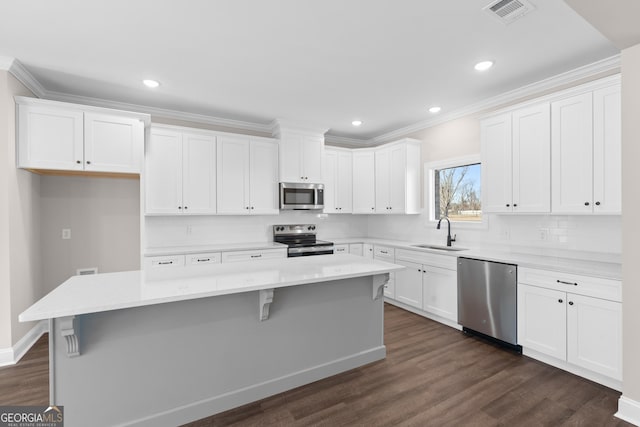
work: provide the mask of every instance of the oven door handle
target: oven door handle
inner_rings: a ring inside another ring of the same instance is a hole
[[[312,247],[294,248],[289,248],[288,251],[289,254],[314,253],[315,252],[327,252],[331,251],[332,254],[334,250],[334,245],[330,245],[332,246],[316,246]]]

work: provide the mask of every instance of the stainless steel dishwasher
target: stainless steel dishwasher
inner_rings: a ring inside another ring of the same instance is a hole
[[[521,347],[517,345],[517,266],[508,264],[468,258],[458,257],[457,275],[458,279],[458,323],[463,326],[464,332],[476,334],[495,340],[521,353]]]

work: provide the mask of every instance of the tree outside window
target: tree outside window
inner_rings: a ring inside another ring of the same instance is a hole
[[[436,220],[444,216],[448,217],[453,221],[481,221],[482,217],[481,200],[481,168],[479,163],[441,169],[434,170],[435,196],[435,212]]]

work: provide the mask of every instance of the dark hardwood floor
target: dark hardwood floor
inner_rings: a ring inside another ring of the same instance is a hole
[[[384,360],[189,424],[188,427],[222,426],[522,426],[632,426],[614,417],[620,393],[523,356],[516,355],[450,328],[387,304],[385,308],[385,342],[388,354]],[[48,366],[47,339],[45,335],[16,366],[0,368],[0,404],[42,405],[48,403]]]

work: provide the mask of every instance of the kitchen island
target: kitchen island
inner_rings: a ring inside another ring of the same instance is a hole
[[[383,288],[391,273],[404,267],[351,255],[309,257],[161,269],[72,277],[20,315],[21,322],[48,319],[50,334],[50,404],[65,406],[66,426],[135,425],[180,425],[384,358],[386,354],[383,338]]]

